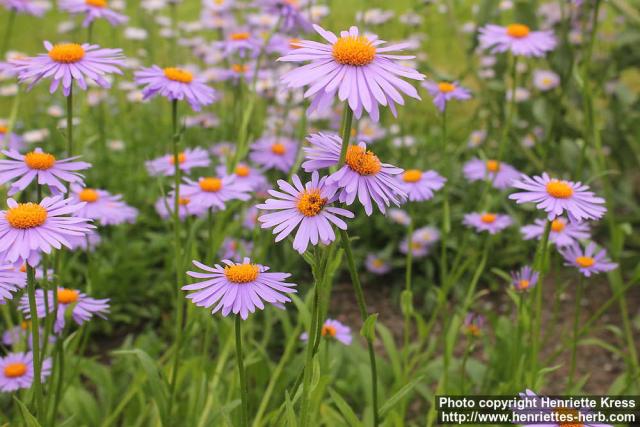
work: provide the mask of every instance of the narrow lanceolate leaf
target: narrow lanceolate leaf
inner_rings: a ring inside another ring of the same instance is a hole
[[[363,325],[360,331],[360,335],[366,339],[370,341],[375,341],[375,327],[378,315],[378,313],[375,313],[368,316]]]
[[[354,427],[363,426],[362,422],[360,421],[355,413],[347,402],[333,389],[328,389],[329,393],[339,410],[342,415],[349,426]]]
[[[23,402],[19,400],[16,396],[13,396],[15,402],[16,402],[25,425],[28,427],[41,427],[41,425],[35,417],[24,404]]]
[[[380,409],[380,416],[384,417],[389,411],[403,399],[412,392],[415,387],[424,379],[423,374],[401,388],[393,395],[386,401]]]

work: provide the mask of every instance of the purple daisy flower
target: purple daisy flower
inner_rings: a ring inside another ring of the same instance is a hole
[[[5,304],[7,300],[11,300],[13,297],[12,293],[18,291],[26,286],[26,274],[11,265],[0,265],[0,304]]]
[[[104,88],[109,88],[111,83],[104,77],[109,74],[123,74],[119,67],[124,66],[124,57],[121,49],[102,49],[98,45],[88,44],[65,43],[53,45],[48,41],[44,41],[44,45],[48,53],[22,59],[13,60],[17,70],[20,82],[30,82],[29,90],[43,78],[51,78],[50,93],[54,93],[62,82],[63,95],[69,97],[74,79],[83,90],[87,89],[87,78]]]
[[[200,282],[184,286],[181,290],[196,291],[186,296],[197,306],[209,308],[218,303],[212,310],[212,314],[222,310],[222,315],[227,317],[230,313],[239,314],[243,320],[257,308],[264,309],[263,300],[272,304],[291,302],[290,298],[283,294],[298,292],[294,288],[296,284],[284,282],[291,275],[287,273],[280,273],[268,272],[269,267],[251,263],[249,258],[244,258],[243,263],[235,263],[229,260],[222,260],[223,266],[216,264],[213,268],[194,260],[193,264],[205,272],[191,271],[186,272],[191,277],[204,280]]]
[[[31,352],[21,352],[17,353],[10,353],[3,357],[0,357],[0,392],[13,392],[20,389],[29,389],[32,384],[34,375],[33,356]],[[41,376],[41,380],[43,383],[51,373],[52,362],[50,358],[46,358],[42,361]]]
[[[389,263],[382,257],[375,254],[371,253],[366,256],[365,262],[365,266],[368,271],[374,274],[378,275],[382,275],[386,274],[391,271],[391,267]]]
[[[31,321],[22,321],[20,325],[17,325],[12,328],[5,331],[2,335],[2,343],[6,346],[21,346],[26,342],[29,349],[33,348],[32,347]],[[39,336],[42,344],[44,341],[44,329],[40,326],[40,334]],[[56,335],[50,334],[48,340],[49,344],[56,341]]]
[[[216,93],[212,88],[205,84],[204,80],[194,76],[190,71],[181,68],[169,67],[163,69],[154,64],[152,67],[142,69],[135,72],[135,80],[137,84],[145,86],[142,91],[144,100],[149,99],[159,94],[167,98],[172,101],[177,100],[186,100],[194,111],[200,111],[202,107],[213,103],[216,98]]]
[[[232,260],[237,261],[243,260],[245,256],[251,254],[253,247],[253,242],[234,238],[228,237],[224,239],[224,240],[221,248],[219,254],[222,259],[228,259]]]
[[[431,246],[438,242],[440,238],[440,233],[438,229],[434,227],[430,226],[425,226],[415,230],[412,236],[412,241],[414,241],[424,245]]]
[[[458,82],[442,82],[438,83],[433,81],[426,81],[421,84],[429,93],[433,99],[434,104],[441,112],[445,110],[447,103],[452,100],[467,100],[471,98],[471,94],[468,89],[458,85]]]
[[[508,197],[519,204],[526,203],[537,203],[536,207],[547,212],[548,219],[552,220],[566,212],[572,222],[581,222],[585,220],[596,220],[602,217],[606,211],[606,207],[602,206],[605,202],[603,198],[597,197],[589,190],[589,186],[574,182],[550,178],[547,173],[531,178],[522,174],[520,180],[512,182],[512,186],[525,191],[512,194]]]
[[[21,13],[38,17],[42,17],[49,8],[48,2],[37,1],[33,0],[0,0],[0,3],[2,6],[10,11],[14,11],[18,13]]]
[[[579,244],[575,244],[559,249],[565,260],[565,265],[575,267],[586,277],[603,272],[607,272],[617,268],[618,264],[610,261],[607,257],[606,250],[602,249],[598,251],[595,243],[591,242],[587,246],[584,251]]]
[[[519,397],[524,400],[534,401],[524,405],[524,409],[515,408],[514,411],[521,417],[528,417],[531,419],[540,419],[541,412],[551,420],[558,420],[558,422],[552,422],[544,424],[540,423],[532,424],[523,424],[522,427],[569,427],[573,426],[588,427],[614,427],[610,424],[590,423],[582,423],[585,419],[589,418],[584,416],[591,414],[590,408],[574,407],[563,407],[559,399],[549,398],[547,402],[542,402],[542,398],[528,388],[525,392],[519,393]]]
[[[263,0],[259,3],[264,6],[266,12],[279,16],[281,20],[281,30],[285,32],[293,32],[297,33],[304,32],[309,32],[313,29],[313,25],[304,14],[302,9],[307,6],[306,1],[304,0]]]
[[[179,217],[182,220],[189,216],[199,217],[205,214],[208,208],[201,205],[192,203],[190,198],[186,197],[180,197],[179,202],[179,207],[178,211]],[[157,200],[154,206],[160,217],[164,219],[169,219],[172,214],[174,206],[174,199],[172,195],[166,197],[162,197]]]
[[[399,243],[399,248],[400,252],[406,255],[411,251],[413,259],[423,258],[428,254],[432,246],[419,241],[412,238],[410,246],[409,241],[406,237]]]
[[[467,226],[473,228],[478,232],[487,231],[491,234],[496,234],[512,224],[512,220],[510,216],[505,214],[485,213],[469,213],[464,216],[463,223]]]
[[[6,125],[0,124],[0,149],[8,149],[14,151],[21,151],[25,145],[22,137],[14,133],[9,131],[9,129]]]
[[[399,225],[407,226],[411,223],[411,218],[408,213],[404,210],[396,208],[392,208],[387,211],[386,216]]]
[[[58,309],[54,329],[56,334],[60,333],[65,327],[65,312],[70,308],[73,321],[79,326],[88,321],[95,315],[104,319],[109,312],[109,299],[95,299],[78,290],[58,287],[57,292]],[[36,310],[39,318],[44,318],[47,312],[45,304],[45,299],[44,290],[36,289]],[[27,295],[23,295],[20,304],[20,308],[26,318],[30,318],[30,312],[29,303]],[[48,313],[54,312],[54,296],[53,291],[49,290],[47,295],[48,299]]]
[[[330,44],[322,44],[314,41],[304,40],[297,42],[297,47],[278,61],[295,62],[311,61],[310,63],[288,72],[281,79],[291,88],[309,87],[305,93],[305,97],[314,97],[308,112],[318,109],[325,109],[331,105],[336,94],[341,102],[346,100],[358,119],[365,110],[375,122],[379,120],[379,105],[389,106],[393,114],[397,115],[395,104],[405,105],[401,92],[412,98],[420,99],[418,91],[400,77],[416,80],[424,80],[424,75],[409,67],[402,65],[396,61],[415,58],[411,56],[392,54],[390,52],[402,50],[410,46],[409,42],[382,47],[385,42],[372,35],[360,35],[358,28],[353,26],[347,31],[342,31],[339,38],[333,33],[314,24],[314,29]]]
[[[531,31],[528,26],[516,23],[505,27],[489,24],[479,29],[479,43],[481,48],[486,49],[491,49],[491,53],[500,53],[510,51],[514,56],[542,57],[548,52],[554,49],[556,45],[556,40],[552,31]]]
[[[262,45],[261,39],[255,36],[249,30],[235,30],[237,31],[227,33],[224,40],[213,42],[212,47],[222,52],[225,58],[229,58],[231,55],[236,54],[241,58],[247,58],[256,56]]]
[[[0,258],[17,266],[27,263],[32,266],[37,266],[41,252],[50,253],[52,248],[59,249],[63,246],[70,247],[68,237],[83,236],[95,227],[89,223],[90,219],[67,216],[83,208],[84,203],[76,204],[70,204],[70,199],[64,199],[60,196],[44,198],[40,203],[18,203],[13,199],[7,199],[8,210],[0,212]]]
[[[482,331],[485,325],[486,321],[485,317],[479,314],[475,313],[470,313],[466,315],[463,324],[463,332],[467,335],[478,338],[482,335]]]
[[[121,200],[122,195],[113,195],[106,190],[90,188],[83,188],[77,185],[71,185],[71,204],[83,203],[83,207],[74,213],[73,216],[92,219],[105,226],[112,225],[118,225],[124,223],[133,223],[137,217],[138,211]]]
[[[180,170],[188,173],[192,168],[201,167],[205,167],[210,164],[210,160],[208,152],[200,147],[188,148],[178,154],[178,161]],[[173,154],[168,154],[161,157],[145,162],[148,173],[152,176],[173,176],[175,172],[175,164],[176,160]]]
[[[191,203],[208,208],[220,210],[225,210],[225,202],[236,199],[244,201],[251,199],[248,193],[251,189],[247,185],[236,182],[234,175],[225,177],[200,177],[197,182],[185,177],[184,180],[185,184],[180,187],[180,196],[189,199]]]
[[[297,145],[294,141],[284,137],[267,136],[259,139],[254,142],[251,147],[251,152],[249,156],[250,160],[259,165],[269,169],[277,169],[287,174],[294,165],[296,157]]]
[[[44,152],[39,148],[35,150],[24,155],[14,151],[1,151],[8,159],[0,159],[0,185],[15,180],[11,185],[8,194],[11,196],[25,189],[36,178],[39,185],[47,185],[53,194],[66,193],[65,183],[72,183],[83,184],[83,176],[76,171],[91,168],[91,163],[75,161],[80,156],[59,160],[52,154]]]
[[[252,167],[245,163],[238,163],[233,172],[236,182],[246,185],[253,191],[258,191],[265,188],[269,185],[266,177],[255,168]],[[225,165],[220,165],[216,170],[219,176],[223,176],[226,175],[227,170]]]
[[[259,210],[276,210],[277,212],[260,215],[258,219],[262,224],[261,228],[270,228],[275,227],[272,234],[277,234],[275,241],[279,242],[292,233],[294,229],[298,228],[293,244],[293,248],[302,254],[306,251],[308,244],[316,245],[320,243],[327,245],[336,239],[332,224],[343,230],[347,230],[347,224],[338,216],[353,218],[354,214],[346,209],[330,206],[336,199],[337,188],[326,185],[327,177],[320,179],[318,172],[313,171],[312,180],[303,185],[298,175],[292,175],[293,186],[283,180],[278,180],[278,185],[281,191],[269,190],[269,194],[275,198],[266,200],[264,204],[256,205]]]
[[[585,222],[581,223],[569,222],[563,218],[557,218],[552,221],[550,228],[549,240],[558,247],[563,247],[572,245],[576,243],[580,240],[590,239],[590,229],[589,224]],[[543,219],[537,219],[534,223],[521,228],[521,232],[525,240],[538,239],[542,238],[547,221]]]
[[[560,78],[555,72],[548,70],[534,70],[533,75],[533,83],[535,87],[541,91],[548,91],[553,89],[557,87],[560,83]]]
[[[464,164],[463,171],[465,178],[471,182],[488,179],[492,182],[493,187],[500,189],[505,189],[511,186],[512,182],[520,177],[521,173],[512,166],[503,162],[495,160],[485,160],[474,158]]]
[[[401,178],[399,178],[407,195],[409,201],[418,202],[430,200],[433,196],[434,192],[442,188],[447,180],[436,172],[432,170],[423,172],[417,169],[411,169],[404,172]]]
[[[539,273],[535,271],[529,266],[524,266],[518,271],[511,272],[512,284],[515,290],[523,292],[532,289],[537,283],[539,277]]]
[[[321,329],[321,336],[326,339],[330,340],[334,340],[340,342],[345,345],[350,345],[352,342],[353,336],[352,338],[351,328],[334,319],[327,318],[324,323]],[[300,339],[303,341],[308,341],[308,332],[301,333]]]
[[[88,27],[95,19],[105,19],[113,26],[118,26],[128,22],[129,18],[126,16],[108,8],[107,0],[61,0],[59,4],[60,9],[75,15],[76,14],[84,14],[85,18],[83,22],[83,27]]]
[[[362,142],[357,145],[350,145],[347,150],[345,163],[339,170],[328,177],[326,184],[336,186],[340,189],[339,196],[339,202],[351,205],[355,200],[356,196],[365,209],[367,216],[373,213],[372,199],[383,214],[386,208],[392,203],[399,207],[407,195],[396,177],[404,171],[390,164],[382,163],[374,153],[368,150],[366,144]],[[309,172],[333,166],[339,163],[342,141],[337,135],[319,133],[307,137],[312,146],[303,148],[307,159],[302,165],[305,171]]]

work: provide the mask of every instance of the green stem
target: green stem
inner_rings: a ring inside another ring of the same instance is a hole
[[[351,135],[351,130],[353,118],[353,112],[347,103],[344,103],[344,109],[342,119],[341,130],[342,144],[338,167],[339,169],[345,162],[345,161]]]
[[[511,126],[514,119],[514,115],[516,110],[516,101],[517,75],[517,56],[512,56],[510,67],[511,83],[511,96],[507,105],[507,109],[505,115],[505,120],[503,124],[499,143],[497,160],[502,161],[506,144]]]
[[[241,404],[241,412],[240,427],[248,427],[248,392],[246,379],[246,375],[244,367],[242,347],[242,334],[241,327],[242,321],[239,315],[235,315],[235,334],[236,352],[238,369],[240,386]]]
[[[306,347],[304,371],[303,374],[303,383],[300,419],[300,426],[305,427],[309,424],[310,390],[311,383],[313,358],[315,353],[314,349],[316,340],[318,339],[317,335],[319,322],[319,298],[321,278],[317,276],[314,281],[313,296],[311,308],[311,320]],[[319,263],[319,256],[316,255],[316,267]],[[318,270],[315,275],[319,274]]]
[[[37,312],[35,282],[35,270],[27,261],[26,265],[27,273],[27,289],[31,321],[32,346],[33,364],[34,371],[33,380],[33,386],[36,409],[36,414],[43,416],[42,408],[43,398],[41,379],[40,344],[38,313]]]
[[[408,226],[407,235],[407,246],[406,263],[405,286],[405,290],[402,297],[402,311],[404,320],[403,325],[403,357],[405,369],[405,375],[408,375],[408,370],[409,350],[412,307],[412,275],[413,253],[412,247],[413,245],[414,219],[411,218]]]
[[[73,85],[71,85],[69,94],[67,97],[67,115],[66,120],[67,130],[66,128],[67,136],[67,156],[72,158],[73,154]]]
[[[449,187],[445,185],[443,192],[443,213],[442,222],[441,243],[440,266],[440,271],[441,285],[447,282],[448,269],[447,258],[447,238],[450,231],[450,219],[449,196]],[[449,159],[446,154],[447,144],[447,110],[446,105],[442,113],[441,128],[441,134],[442,138],[441,145],[441,150],[445,157],[445,176],[450,176]]]
[[[574,315],[573,330],[572,349],[571,354],[571,360],[568,384],[569,382],[569,388],[568,392],[571,392],[571,390],[574,385],[574,379],[576,364],[577,349],[578,335],[579,323],[581,307],[581,303],[583,292],[583,277],[580,272],[580,278],[578,282],[578,287],[576,292],[575,301]]]
[[[51,420],[50,425],[55,425],[55,420],[58,409],[62,396],[62,390],[64,382],[64,336],[60,335],[57,340],[55,346],[58,364],[57,371],[57,382],[55,386],[55,391],[53,403],[53,407],[51,411]]]
[[[4,60],[4,57],[7,51],[11,37],[15,21],[16,15],[16,9],[11,9],[10,13],[7,19],[7,23],[4,36],[2,45],[2,49],[0,52],[0,59]]]

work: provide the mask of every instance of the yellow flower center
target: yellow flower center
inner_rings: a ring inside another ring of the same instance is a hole
[[[183,152],[182,152],[178,154],[177,159],[179,164],[183,164],[186,160],[186,154]],[[170,164],[175,165],[175,160],[176,160],[175,156],[170,156],[169,160]]]
[[[301,46],[298,44],[302,41],[300,39],[296,38],[291,38],[289,41],[289,47],[292,49],[299,49]]]
[[[28,329],[30,325],[30,321],[22,321],[20,325],[20,326],[22,330],[26,330]]]
[[[284,144],[280,143],[275,143],[271,145],[271,152],[277,155],[284,155],[286,152],[286,148]]]
[[[230,281],[234,283],[246,283],[254,281],[258,277],[259,269],[257,265],[253,264],[238,264],[230,266],[226,266],[224,270],[226,278]]]
[[[553,220],[551,226],[551,230],[557,233],[562,232],[564,229],[566,225],[565,224],[562,220],[556,219],[557,220]]]
[[[518,282],[518,288],[521,289],[526,289],[528,288],[530,284],[529,280],[523,279]]]
[[[96,190],[89,188],[85,188],[80,191],[78,196],[81,201],[89,203],[93,203],[97,201],[99,198],[99,194]]]
[[[470,335],[477,337],[481,335],[481,331],[479,327],[478,326],[474,324],[471,324],[467,326],[467,333]]]
[[[79,296],[79,292],[75,290],[63,288],[57,289],[57,294],[58,302],[62,304],[69,304],[77,302]]]
[[[337,332],[335,327],[330,325],[323,325],[321,332],[321,334],[324,338],[324,336],[335,337]]]
[[[493,172],[494,173],[499,171],[501,166],[499,161],[495,160],[487,160],[486,163],[486,167],[489,172]]]
[[[560,408],[553,410],[556,414],[566,416],[562,419],[566,419],[568,418],[573,421],[562,421],[558,420],[558,425],[561,427],[584,427],[584,424],[576,422],[579,420],[579,411],[573,408]]]
[[[250,172],[250,168],[248,166],[244,165],[238,165],[235,170],[235,174],[240,177],[245,177],[249,176]]]
[[[100,8],[105,8],[107,5],[107,0],[85,0],[85,3],[88,5]]]
[[[4,125],[0,125],[0,134],[6,134],[8,131],[8,127]]]
[[[49,169],[54,166],[56,160],[54,156],[48,153],[40,152],[33,151],[26,154],[24,160],[25,163],[30,169],[45,170]]]
[[[225,0],[213,0],[213,3],[218,6],[223,5]]]
[[[509,36],[515,38],[523,38],[527,36],[530,32],[530,28],[528,26],[521,24],[516,24],[518,23],[514,24],[508,25],[506,31]]]
[[[377,258],[372,261],[372,265],[377,268],[380,268],[384,266],[384,261],[378,258]]]
[[[20,272],[22,273],[26,273],[26,264],[22,264],[19,269]]]
[[[575,261],[580,267],[587,268],[593,266],[595,263],[595,259],[591,257],[585,256],[578,256]]]
[[[233,64],[231,67],[232,71],[236,73],[243,74],[245,74],[248,70],[248,66],[243,64]]]
[[[333,46],[332,51],[333,58],[339,63],[344,65],[359,66],[363,66],[372,63],[375,58],[376,53],[376,49],[368,39],[364,36],[345,36],[337,40]]]
[[[166,78],[170,80],[179,82],[184,83],[190,83],[193,79],[193,74],[186,70],[180,68],[172,67],[167,67],[169,68],[164,68],[163,72]]]
[[[483,223],[490,224],[496,221],[496,215],[494,214],[488,213],[484,213],[480,218]]]
[[[83,48],[80,44],[74,43],[63,43],[54,45],[48,53],[49,57],[54,61],[60,63],[75,63],[83,59],[85,52]]]
[[[206,192],[217,192],[221,190],[223,185],[221,178],[211,177],[207,177],[199,180],[199,185],[202,190]]]
[[[178,204],[184,206],[188,205],[190,202],[190,198],[184,197],[180,197],[178,200]]]
[[[16,362],[12,363],[8,363],[5,367],[4,372],[5,377],[14,378],[20,377],[26,374],[27,370],[27,364],[20,362]]]
[[[248,40],[250,37],[250,33],[248,32],[240,32],[236,33],[232,33],[230,36],[230,39],[234,41],[239,41]]]
[[[403,180],[406,182],[413,183],[417,182],[421,179],[422,173],[420,170],[414,169],[410,169],[412,170],[407,170],[403,175]]]
[[[571,186],[565,181],[551,180],[546,186],[546,190],[548,194],[556,198],[565,199],[570,198],[573,194],[573,190]]]
[[[316,216],[322,209],[326,203],[327,199],[321,197],[319,190],[315,189],[314,190],[306,191],[302,194],[298,200],[297,205],[299,212],[308,217]]]
[[[28,229],[40,226],[45,223],[48,214],[46,209],[38,204],[34,203],[22,203],[10,209],[6,212],[6,219],[13,228],[24,229]]]
[[[377,156],[373,152],[366,150],[359,146],[355,145],[348,146],[345,163],[354,171],[361,175],[376,175],[381,169],[381,163]]]
[[[442,92],[446,93],[454,91],[456,87],[455,86],[454,84],[447,82],[442,82],[438,84],[438,88],[440,92]]]

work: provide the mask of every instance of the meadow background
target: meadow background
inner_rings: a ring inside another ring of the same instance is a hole
[[[314,362],[310,406],[312,425],[373,425],[372,389],[365,335],[375,338],[381,426],[434,425],[434,394],[516,394],[528,388],[542,394],[640,394],[639,358],[640,296],[639,184],[640,6],[623,0],[570,2],[522,1],[395,1],[317,0],[329,11],[319,22],[334,33],[356,24],[388,41],[414,40],[415,67],[433,81],[457,81],[472,91],[472,100],[448,103],[445,125],[428,92],[420,87],[421,101],[406,99],[397,119],[385,110],[379,125],[382,135],[371,147],[382,160],[405,169],[435,170],[447,178],[446,191],[438,191],[432,200],[402,206],[412,219],[411,229],[378,212],[366,217],[358,204],[349,208],[356,213],[348,228],[369,311],[379,315],[363,329],[345,258],[341,252],[332,267],[327,315],[351,327],[354,339],[350,347],[326,340]],[[159,217],[153,204],[169,190],[172,178],[150,177],[144,162],[171,152],[171,103],[160,97],[143,102],[132,72],[140,66],[190,65],[201,71],[213,66],[202,61],[202,44],[219,38],[217,30],[198,28],[201,2],[187,0],[151,12],[140,2],[110,2],[130,18],[126,26],[114,27],[99,19],[92,27],[92,41],[104,47],[122,48],[130,66],[109,88],[74,92],[75,151],[94,166],[84,174],[87,186],[109,190],[140,211],[134,223],[99,228],[101,240],[94,250],[69,252],[54,279],[65,278],[59,285],[85,291],[95,298],[110,298],[109,320],[96,319],[70,329],[64,340],[65,368],[59,392],[45,385],[45,399],[59,393],[60,403],[51,417],[34,416],[30,390],[0,394],[0,422],[9,425],[122,426],[179,425],[192,426],[239,425],[240,393],[234,349],[233,320],[187,304],[177,376],[172,386],[172,358],[176,351],[175,280],[172,223]],[[586,183],[607,201],[607,216],[592,226],[592,236],[620,268],[584,280],[550,247],[543,285],[527,294],[515,292],[508,272],[533,264],[538,242],[523,240],[519,228],[542,216],[530,205],[517,205],[506,197],[511,191],[488,190],[495,209],[511,216],[515,224],[491,238],[462,225],[463,215],[476,210],[487,186],[464,179],[462,165],[473,157],[492,158],[505,125],[506,94],[511,86],[509,55],[477,50],[477,29],[488,23],[503,25],[515,22],[553,30],[560,44],[544,58],[521,58],[516,82],[528,92],[509,127],[505,160],[527,175],[549,174]],[[252,259],[277,271],[290,272],[299,292],[284,311],[271,307],[253,314],[243,325],[251,425],[299,425],[300,388],[295,386],[305,364],[305,343],[298,338],[309,329],[313,278],[309,264],[285,240],[276,244],[270,231],[241,226],[249,208],[265,198],[259,193],[248,202],[234,202],[213,216],[214,239],[210,238],[207,217],[191,219],[183,229],[185,271],[193,259],[204,260],[228,238],[253,242]],[[181,122],[192,118],[195,124],[183,128],[181,145],[209,149],[237,142],[243,112],[255,101],[246,132],[249,144],[276,129],[299,142],[316,130],[339,132],[339,121],[306,118],[301,100],[279,85],[278,55],[267,55],[263,64],[268,73],[259,96],[230,82],[210,82],[221,98],[203,111],[213,115],[202,120],[183,102],[178,109]],[[65,100],[60,92],[50,95],[46,83],[28,92],[10,76],[0,82],[0,117],[15,133],[41,139],[30,144],[61,155],[66,147]],[[7,50],[30,56],[43,52],[42,41],[86,41],[87,28],[55,6],[41,18],[18,14],[10,30],[10,12],[0,8],[0,21]],[[412,230],[429,225],[447,234],[446,243],[434,242],[426,256],[409,258],[398,249]],[[538,367],[531,370],[531,343],[523,331],[535,326],[529,310],[539,290],[543,303]],[[534,86],[532,76],[535,69],[554,70],[561,85],[545,93]],[[545,5],[559,4],[570,16],[550,26],[542,13]],[[2,305],[3,329],[19,323],[23,316],[13,303]],[[390,272],[378,276],[365,268],[366,257],[374,254],[390,265]],[[470,312],[484,317],[478,336],[468,333],[464,320]],[[130,40],[123,32],[127,26],[146,30],[145,40]],[[578,349],[574,379],[568,380],[574,342]],[[287,175],[273,170],[264,172],[272,185]],[[415,26],[398,21],[402,14],[421,18]],[[483,142],[475,145],[472,132],[487,131]],[[169,32],[174,22],[179,30],[177,44]],[[211,167],[190,172],[194,178],[210,172]],[[581,305],[577,336],[573,315]],[[213,168],[226,159],[212,153]],[[389,19],[376,22],[384,10],[393,13]],[[450,276],[443,284],[443,263]],[[585,287],[576,304],[577,286]]]

